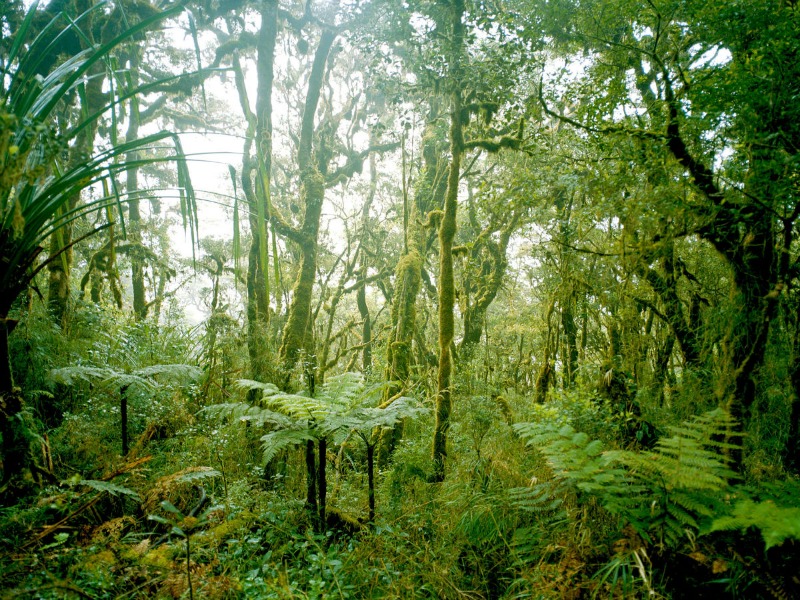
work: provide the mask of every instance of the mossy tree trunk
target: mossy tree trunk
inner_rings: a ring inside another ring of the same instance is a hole
[[[386,380],[391,382],[384,395],[384,402],[407,392],[413,364],[413,342],[417,327],[417,301],[422,283],[422,271],[426,249],[424,219],[429,210],[441,207],[445,197],[447,180],[444,176],[445,162],[442,152],[442,142],[437,132],[437,122],[439,118],[439,98],[433,97],[429,99],[430,107],[422,139],[422,172],[413,200],[409,202],[406,184],[408,177],[403,168],[404,220],[404,250],[395,270],[395,284],[392,300],[391,327],[387,350]],[[384,428],[381,432],[377,455],[379,465],[384,466],[402,434],[402,424],[391,428]]]
[[[248,254],[248,265],[246,278],[247,300],[247,342],[251,373],[254,380],[265,381],[272,379],[269,334],[269,274],[267,224],[270,211],[270,189],[272,154],[272,97],[274,78],[275,47],[278,30],[278,0],[265,0],[261,6],[261,26],[257,41],[257,92],[255,112],[251,110],[245,85],[244,76],[238,61],[238,57],[234,56],[234,66],[240,103],[247,123],[246,137],[243,155],[242,186],[249,208],[249,222],[252,238]]]
[[[376,156],[372,154],[369,161],[370,171],[370,184],[368,196],[362,208],[361,221],[361,241],[362,247],[361,251],[359,275],[359,287],[356,293],[357,306],[362,322],[362,335],[361,339],[362,349],[362,368],[364,372],[370,372],[372,367],[372,320],[366,298],[366,293],[369,263],[369,256],[364,247],[369,229],[371,207],[374,201],[377,189],[377,163]],[[371,134],[371,145],[375,145],[378,141],[373,130]]]
[[[21,391],[14,384],[10,361],[9,336],[17,321],[7,319],[10,306],[0,306],[0,435],[2,435],[2,458],[3,476],[0,482],[0,505],[11,506],[24,492],[26,482],[30,477],[32,461],[27,447],[27,440],[22,421],[23,401]]]
[[[492,223],[480,232],[474,242],[470,252],[468,270],[475,273],[465,278],[461,296],[464,333],[459,346],[459,356],[469,356],[474,348],[479,344],[483,334],[488,310],[501,288],[508,266],[507,251],[511,236],[519,222],[520,211],[513,209],[503,217],[504,223]],[[499,238],[496,242],[492,236],[499,231]]]
[[[439,357],[432,458],[433,462],[432,481],[443,481],[445,477],[445,461],[447,454],[447,435],[449,430],[452,405],[452,372],[453,368],[452,349],[454,330],[455,287],[452,250],[457,226],[457,214],[458,192],[464,148],[462,97],[462,64],[464,49],[464,29],[463,18],[465,7],[463,0],[452,0],[449,4],[451,41],[449,75],[449,83],[452,87],[451,95],[450,146],[451,158],[443,211],[439,228],[439,239],[440,259],[438,284],[439,302],[438,312],[439,332]]]
[[[554,202],[555,206],[559,213],[559,234],[561,241],[559,252],[559,266],[561,285],[559,292],[559,303],[562,335],[560,341],[560,353],[563,366],[563,386],[566,390],[574,385],[578,367],[578,344],[577,337],[578,331],[575,319],[576,293],[574,287],[574,279],[573,270],[575,266],[575,257],[572,249],[573,239],[572,211],[573,197],[564,188],[556,190]]]
[[[73,223],[67,222],[51,236],[49,251],[51,256],[61,251],[60,260],[51,261],[48,265],[49,276],[47,301],[48,309],[54,320],[64,329],[67,325],[70,291],[70,283],[73,261]],[[85,85],[86,106],[80,107],[83,114],[90,115],[97,111],[106,101],[102,90],[104,69],[102,65],[98,65],[93,70],[92,76],[87,78]],[[97,120],[91,120],[86,127],[77,134],[75,143],[69,150],[71,165],[83,160],[92,154],[97,128]],[[77,208],[81,198],[81,193],[74,193],[62,210],[65,214]]]
[[[135,162],[139,157],[139,153],[135,151],[126,154],[126,162],[131,164],[126,170],[126,188],[129,213],[127,234],[130,242],[133,246],[141,247],[143,242],[142,233],[143,228],[139,194],[139,169]],[[133,297],[133,309],[135,321],[143,321],[147,315],[146,290],[144,276],[144,258],[141,252],[134,251],[130,253],[131,269],[131,278]],[[126,136],[126,142],[131,142],[139,138],[140,116],[140,110],[138,98],[134,95],[129,102],[129,121]],[[131,82],[132,87],[136,87],[138,77],[139,59],[140,50],[134,46],[129,53],[129,63]]]
[[[288,384],[288,375],[303,351],[308,348],[313,288],[316,276],[319,229],[325,190],[325,180],[320,168],[326,169],[327,161],[326,157],[314,157],[312,144],[315,127],[315,118],[325,74],[328,55],[336,36],[334,31],[326,29],[321,34],[309,78],[298,146],[297,158],[301,183],[301,203],[304,208],[303,220],[299,230],[293,230],[293,239],[298,245],[301,253],[300,266],[294,288],[280,347],[280,360],[285,373],[285,385]]]

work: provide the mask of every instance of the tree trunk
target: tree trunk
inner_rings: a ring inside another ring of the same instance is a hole
[[[288,385],[289,374],[303,350],[307,347],[313,290],[316,274],[319,228],[325,188],[323,175],[312,154],[312,145],[316,112],[326,69],[327,58],[336,35],[333,31],[325,30],[321,35],[309,79],[298,147],[298,161],[301,183],[301,199],[305,209],[302,226],[297,237],[301,253],[300,267],[294,288],[281,343],[280,352],[281,363],[285,371],[283,385]]]
[[[252,238],[248,254],[248,265],[246,278],[247,298],[247,344],[251,375],[255,380],[264,381],[272,380],[274,374],[271,368],[269,332],[269,275],[267,223],[270,212],[270,189],[272,154],[272,96],[274,77],[275,46],[278,27],[278,4],[276,0],[265,0],[261,7],[261,24],[257,44],[257,92],[255,114],[250,108],[243,74],[235,56],[234,63],[236,82],[241,106],[247,122],[246,138],[243,155],[242,187],[249,206],[249,222]],[[251,155],[255,145],[255,157]]]
[[[129,450],[128,421],[128,399],[127,395],[128,385],[123,385],[120,390],[120,412],[121,434],[121,453],[123,457],[127,457]]]
[[[317,476],[316,471],[316,466],[315,445],[312,439],[306,442],[305,457],[307,472],[307,508],[315,523],[319,513],[318,512],[316,481]]]
[[[368,494],[369,516],[369,523],[373,525],[375,516],[375,495],[374,472],[374,465],[375,445],[367,442],[367,458],[368,480]]]
[[[66,222],[50,237],[50,257],[65,248],[59,260],[52,261],[48,265],[49,278],[47,303],[49,311],[55,321],[64,329],[67,325],[70,291],[70,279],[73,261],[72,240],[73,222]],[[101,62],[90,69],[90,76],[85,78],[85,92],[86,106],[80,106],[84,115],[92,115],[103,106],[106,100],[102,90],[105,79],[105,69]],[[93,151],[98,121],[93,119],[77,134],[75,143],[69,150],[69,163],[74,165],[86,159]],[[81,193],[75,193],[65,204],[65,213],[75,209],[80,201]],[[75,4],[78,14],[85,13],[89,8],[89,3],[85,0],[81,0]],[[86,17],[86,30],[90,30],[94,15],[90,12]]]
[[[142,218],[140,210],[139,187],[138,177],[139,169],[135,164],[130,164],[126,170],[126,186],[129,211],[128,228],[128,237],[134,249],[129,255],[131,263],[131,271],[133,298],[133,309],[135,320],[140,322],[145,320],[147,313],[146,291],[144,277],[144,266],[143,253],[136,250],[143,245],[142,230]],[[125,141],[129,143],[139,138],[140,115],[138,98],[134,95],[129,101],[129,122]],[[133,80],[131,86],[135,86],[138,78],[139,58],[139,48],[133,48],[130,55],[130,73]],[[126,154],[126,162],[133,163],[139,158],[139,153],[135,151]]]
[[[417,326],[417,299],[421,288],[425,246],[425,232],[423,221],[430,210],[442,206],[446,190],[446,181],[442,172],[444,162],[436,129],[436,123],[439,117],[438,98],[430,98],[429,113],[422,139],[422,172],[413,202],[409,203],[406,189],[407,175],[403,168],[404,212],[404,252],[396,267],[395,285],[392,300],[391,327],[387,348],[387,363],[386,378],[390,383],[384,396],[384,402],[407,390],[413,362],[413,342]],[[395,427],[382,429],[377,452],[379,466],[385,466],[402,434],[403,426],[399,424]]]
[[[454,321],[455,289],[452,248],[457,226],[456,222],[461,163],[464,151],[461,86],[462,68],[462,58],[464,46],[464,26],[462,20],[465,11],[464,0],[454,0],[450,3],[452,40],[449,75],[452,87],[450,136],[451,160],[443,213],[439,230],[440,259],[439,280],[439,358],[432,457],[433,461],[432,481],[443,482],[445,475],[445,461],[447,453],[447,435],[450,425],[450,417],[452,406],[452,345],[454,338]]]
[[[319,533],[323,533],[326,525],[326,512],[327,490],[326,468],[327,464],[327,439],[323,437],[318,441],[318,464],[317,468],[319,501],[318,505],[319,515],[319,525],[320,523]]]
[[[506,254],[511,235],[517,224],[519,215],[515,213],[510,218],[509,222],[501,229],[499,242],[493,241],[490,236],[485,236],[476,247],[477,252],[473,252],[474,260],[483,262],[481,275],[475,283],[476,291],[474,300],[465,306],[463,319],[464,335],[459,347],[459,356],[466,356],[479,344],[484,330],[488,309],[496,297],[502,285],[508,265]],[[488,257],[481,257],[481,246],[488,253]]]
[[[2,458],[3,476],[0,485],[0,505],[10,506],[25,493],[32,463],[22,420],[23,401],[21,391],[14,386],[10,360],[9,342],[8,337],[15,325],[15,321],[7,319],[8,309],[4,308],[0,314],[0,435],[2,435]]]

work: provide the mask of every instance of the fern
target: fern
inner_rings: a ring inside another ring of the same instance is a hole
[[[264,383],[253,380],[245,379],[240,379],[235,382],[235,386],[244,391],[257,390],[261,390],[264,396],[266,396],[278,393],[281,391],[273,384],[269,383]]]
[[[151,378],[159,376],[163,376],[173,381],[184,383],[190,383],[199,380],[202,375],[202,370],[196,366],[184,364],[160,364],[146,367],[139,369],[133,371],[133,375],[144,378]]]
[[[292,428],[280,429],[268,433],[261,437],[262,447],[262,461],[264,465],[268,464],[281,450],[291,447],[299,446],[309,441],[315,441],[318,439],[309,428]]]
[[[83,366],[72,366],[50,370],[50,379],[55,383],[67,386],[73,386],[79,381],[91,382],[95,380],[108,380],[114,372],[112,369]]]
[[[673,546],[689,532],[697,533],[719,510],[722,495],[736,475],[729,466],[730,459],[723,452],[737,447],[721,440],[734,427],[734,421],[727,412],[718,409],[689,420],[671,430],[673,436],[659,441],[654,451],[640,452],[618,450],[605,452],[601,443],[567,425],[561,427],[534,423],[521,423],[514,426],[517,433],[544,456],[553,473],[553,479],[510,491],[511,498],[520,508],[534,512],[553,511],[561,505],[564,497],[571,494],[579,501],[588,496],[597,499],[604,508],[630,522],[642,537],[651,541],[654,533],[660,544]]]
[[[656,533],[661,545],[675,545],[689,530],[695,532],[719,510],[722,492],[730,487],[729,482],[738,476],[729,466],[730,458],[722,452],[736,447],[719,440],[734,427],[734,421],[726,411],[717,409],[684,422],[681,426],[671,428],[672,437],[660,440],[654,451],[640,453],[632,452],[617,452],[616,457],[647,492],[644,499],[647,504],[625,514],[636,524],[648,523],[647,531],[637,526],[643,536],[648,537],[649,532]]]
[[[528,445],[534,445],[544,456],[553,472],[553,482],[540,486],[535,486],[537,496],[544,496],[549,486],[551,492],[571,490],[576,493],[595,495],[607,500],[618,493],[631,493],[630,484],[623,469],[613,466],[617,459],[614,453],[604,452],[602,444],[599,440],[590,440],[586,433],[576,432],[570,425],[558,426],[527,423],[521,423],[513,426],[520,436],[527,441]],[[546,498],[542,497],[536,504],[546,503]]]
[[[106,492],[114,496],[120,494],[129,496],[137,500],[140,500],[139,495],[134,491],[128,488],[104,481],[96,480],[81,480],[77,483],[101,492]]]
[[[427,413],[429,409],[419,404],[417,400],[412,397],[404,396],[394,399],[387,407],[357,406],[350,415],[352,429],[363,432],[394,427],[401,421],[408,418],[413,419]]]
[[[369,503],[369,522],[373,521],[375,512],[374,475],[374,453],[376,436],[370,434],[379,429],[395,426],[402,419],[416,417],[428,410],[409,397],[398,397],[386,406],[376,406],[390,382],[367,387],[362,375],[355,373],[346,373],[326,379],[324,384],[318,387],[313,398],[308,393],[290,394],[282,392],[274,385],[251,380],[239,380],[236,385],[242,391],[261,390],[260,407],[245,403],[227,403],[207,407],[201,411],[213,418],[225,417],[238,421],[249,421],[259,425],[270,425],[273,429],[262,436],[262,461],[266,465],[282,450],[315,442],[319,444],[320,472],[323,479],[325,471],[324,446],[329,440],[340,441],[351,433],[356,433],[367,447],[367,459]],[[322,483],[317,491],[312,482],[315,475],[310,468],[308,475],[310,498],[319,491],[319,523],[324,523],[325,499]]]
[[[188,471],[177,478],[177,481],[193,483],[200,480],[209,478],[218,477],[222,475],[219,471],[210,467],[196,467],[194,470]]]
[[[197,380],[202,374],[201,370],[194,366],[182,364],[168,364],[164,365],[154,365],[129,372],[112,369],[87,366],[71,366],[50,370],[51,380],[55,383],[70,386],[76,385],[79,381],[96,382],[118,388],[134,386],[139,386],[145,389],[153,389],[157,386],[155,376],[165,377],[180,384],[187,384]]]
[[[290,427],[294,421],[285,415],[271,410],[252,405],[242,402],[236,403],[225,403],[207,406],[199,411],[214,419],[226,418],[236,422],[250,422],[257,426],[263,426],[269,424],[279,427]]]
[[[800,540],[800,507],[784,507],[776,505],[774,501],[770,500],[759,502],[747,499],[738,502],[734,507],[731,515],[718,518],[712,522],[709,531],[734,530],[743,530],[754,527],[760,530],[767,549],[780,545],[788,539],[795,540]]]

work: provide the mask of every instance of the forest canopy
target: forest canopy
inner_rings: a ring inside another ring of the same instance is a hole
[[[789,598],[800,594],[800,272],[800,156],[800,8],[794,0],[315,0],[7,0],[0,10],[0,586],[16,598],[167,598]]]

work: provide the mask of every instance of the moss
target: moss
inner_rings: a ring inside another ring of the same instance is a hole
[[[148,551],[139,559],[142,564],[159,569],[172,570],[177,567],[173,559],[175,553],[178,549],[165,544]]]

